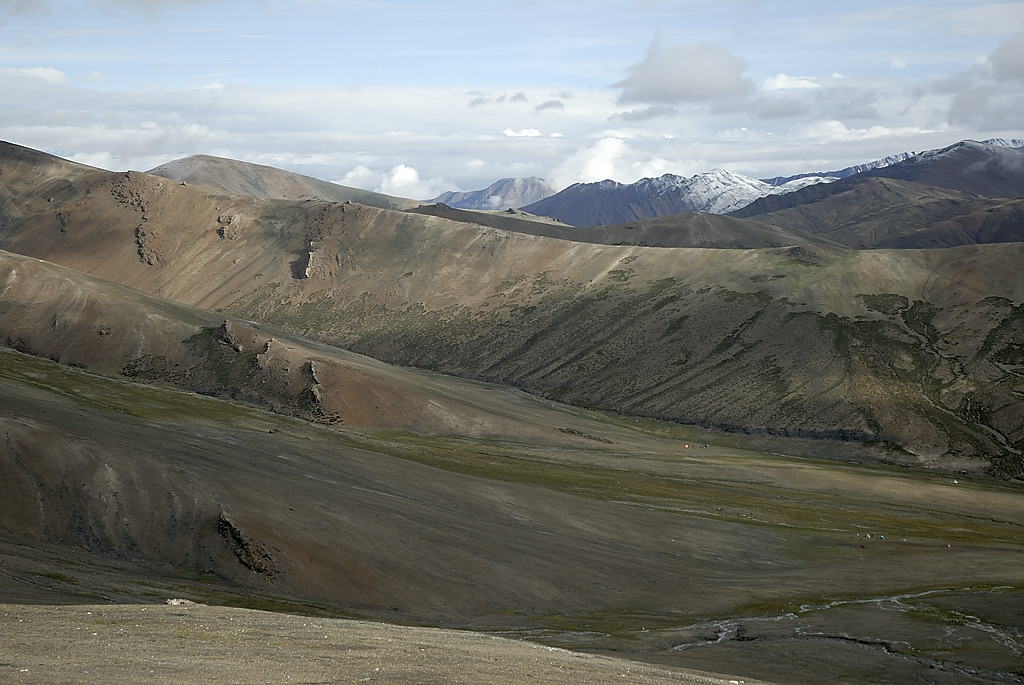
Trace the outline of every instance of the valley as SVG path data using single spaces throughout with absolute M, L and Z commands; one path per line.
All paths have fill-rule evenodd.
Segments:
M 205 604 L 464 629 L 682 668 L 793 682 L 864 676 L 880 668 L 911 681 L 923 675 L 952 683 L 972 671 L 982 680 L 1015 672 L 1020 646 L 1013 610 L 1024 584 L 1018 563 L 1024 493 L 990 482 L 783 456 L 756 442 L 557 407 L 532 409 L 551 418 L 551 440 L 508 442 L 321 426 L 233 403 L 95 376 L 13 353 L 3 353 L 5 482 L 19 487 L 4 494 L 4 601 L 143 604 L 177 596 Z M 528 407 L 537 401 L 494 388 L 504 402 Z M 558 443 L 575 433 L 594 446 L 568 448 Z
M 1024 520 L 1022 367 L 1023 245 L 1014 231 L 1019 200 L 921 188 L 905 178 L 831 183 L 828 197 L 746 218 L 696 214 L 584 229 L 510 213 L 480 214 L 333 189 L 268 168 L 196 157 L 155 174 L 101 171 L 5 143 L 0 151 L 0 538 L 0 619 L 33 627 L 0 655 L 0 677 L 35 682 L 81 677 L 47 656 L 61 625 L 92 626 L 84 610 L 126 630 L 147 609 L 146 625 L 218 626 L 201 645 L 233 644 L 258 662 L 261 645 L 224 632 L 228 619 L 282 631 L 306 677 L 358 679 L 387 667 L 391 682 L 417 682 L 427 671 L 418 650 L 391 651 L 388 662 L 355 659 L 326 668 L 301 640 L 300 617 L 356 652 L 377 640 L 429 645 L 468 667 L 463 680 L 620 682 L 625 668 L 637 682 L 1015 682 L 1023 679 Z M 174 629 L 152 627 L 146 635 L 183 650 Z M 137 643 L 118 658 L 129 674 L 142 667 Z M 984 214 L 1003 228 L 986 232 L 976 219 Z M 177 662 L 153 675 L 173 680 Z

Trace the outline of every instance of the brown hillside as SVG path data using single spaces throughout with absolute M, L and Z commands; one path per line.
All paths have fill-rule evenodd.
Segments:
M 267 166 L 206 155 L 195 155 L 158 166 L 147 173 L 176 181 L 197 185 L 226 194 L 251 196 L 266 199 L 315 199 L 339 202 L 350 201 L 386 209 L 402 209 L 417 206 L 415 201 L 349 187 L 329 182 Z
M 219 396 L 243 400 L 284 413 L 332 424 L 495 439 L 539 438 L 567 445 L 588 445 L 589 431 L 601 430 L 583 420 L 558 417 L 523 394 L 391 366 L 363 356 L 306 341 L 250 322 L 232 320 L 154 297 L 31 258 L 0 252 L 0 327 L 7 347 L 74 367 Z M 568 419 L 574 430 L 562 431 Z
M 606 440 L 572 448 L 527 436 L 515 441 L 449 439 L 392 432 L 337 430 L 203 397 L 105 378 L 9 351 L 0 351 L 0 549 L 5 557 L 0 592 L 7 601 L 38 603 L 157 602 L 176 596 L 209 603 L 466 628 L 682 667 L 796 683 L 865 678 L 878 671 L 906 681 L 956 682 L 965 665 L 1000 680 L 1017 666 L 1007 622 L 1020 595 L 1021 492 L 987 483 L 764 454 L 717 443 L 696 449 L 683 430 L 660 439 L 608 421 L 600 429 Z M 955 618 L 966 610 L 985 616 L 996 637 Z M 192 630 L 189 638 L 224 660 L 223 646 Z M 873 651 L 848 642 L 850 633 L 896 647 Z M 132 649 L 134 629 L 112 641 L 118 655 Z M 587 428 L 562 409 L 548 408 L 570 426 Z M 919 609 L 893 618 L 893 604 Z M 25 653 L 7 651 L 6 664 L 19 663 Z M 966 645 L 951 660 L 946 644 Z M 420 683 L 425 672 L 413 670 L 408 679 Z
M 144 174 L 94 174 L 69 181 L 67 196 L 36 211 L 27 198 L 15 204 L 1 247 L 79 269 L 184 303 L 266 323 L 391 362 L 515 385 L 565 402 L 728 429 L 888 443 L 907 451 L 903 458 L 920 465 L 973 469 L 995 465 L 998 473 L 1015 474 L 1024 438 L 1024 406 L 1015 390 L 1016 344 L 1024 286 L 1016 276 L 1024 245 L 990 245 L 948 250 L 855 252 L 819 247 L 731 250 L 607 246 L 560 240 L 350 204 L 263 200 L 215 195 Z
M 587 243 L 655 247 L 686 247 L 746 249 L 806 244 L 840 246 L 830 240 L 813 234 L 789 231 L 764 222 L 706 213 L 678 214 L 612 226 L 593 226 L 581 227 L 569 226 L 554 220 L 539 220 L 523 212 L 494 214 L 456 209 L 441 204 L 423 206 L 407 211 L 468 223 L 473 223 L 509 231 Z
M 957 191 L 925 186 L 913 182 L 881 178 L 856 177 L 835 184 L 815 186 L 778 198 L 784 209 L 751 215 L 758 221 L 789 230 L 797 234 L 815 235 L 854 248 L 937 248 L 976 244 L 1024 241 L 1024 200 L 988 198 Z M 765 202 L 761 208 L 768 209 L 771 203 Z

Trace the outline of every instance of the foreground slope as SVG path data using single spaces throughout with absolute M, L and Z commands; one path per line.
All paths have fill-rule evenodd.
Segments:
M 245 682 L 353 682 L 383 680 L 390 683 L 435 683 L 474 685 L 479 683 L 618 684 L 626 680 L 652 684 L 724 685 L 737 679 L 665 668 L 467 632 L 358 621 L 308 617 L 190 604 L 146 606 L 89 605 L 62 607 L 0 605 L 0 622 L 7 636 L 0 678 L 23 683 L 86 682 L 122 683 Z M 99 641 L 116 641 L 117 650 L 96 649 Z
M 653 248 L 588 244 L 349 204 L 271 200 L 214 194 L 145 174 L 83 173 L 64 182 L 64 194 L 51 196 L 50 186 L 9 196 L 0 247 L 92 273 L 184 303 L 266 323 L 388 361 L 514 385 L 565 402 L 728 429 L 877 443 L 879 456 L 923 466 L 1018 475 L 1024 439 L 1024 407 L 1019 394 L 1019 346 L 1024 283 L 1016 276 L 1024 244 L 977 245 L 952 249 L 854 251 L 814 244 L 752 250 Z
M 744 448 L 742 439 L 589 414 L 541 403 L 515 416 L 522 427 L 541 422 L 514 442 L 329 427 L 256 410 L 246 405 L 96 375 L 12 351 L 0 351 L 0 547 L 4 560 L 0 598 L 21 603 L 159 602 L 174 596 L 211 603 L 472 629 L 687 668 L 795 683 L 863 679 L 876 672 L 905 683 L 923 677 L 942 683 L 1008 679 L 1019 666 L 1012 608 L 1019 605 L 1024 579 L 1019 562 L 1024 505 L 1019 487 L 781 456 L 786 443 L 776 440 L 771 454 Z M 96 618 L 55 614 L 105 637 L 97 649 L 115 660 L 130 656 L 139 625 L 113 640 L 117 614 L 97 611 Z M 211 624 L 237 614 L 208 612 L 196 623 L 180 608 L 175 612 L 192 645 L 225 656 Z M 61 635 L 61 626 L 40 622 L 39 614 L 4 608 L 20 621 L 20 635 Z M 45 673 L 49 661 L 28 651 L 6 651 L 3 663 Z M 106 337 L 113 346 L 166 331 L 171 342 L 177 333 L 163 325 L 145 334 L 113 325 Z M 409 664 L 410 680 L 423 681 L 429 663 Z M 81 318 L 70 326 L 95 335 L 95 326 Z M 265 630 L 286 630 L 286 622 L 264 621 Z M 530 401 L 492 388 L 512 404 Z M 337 665 L 334 643 L 321 653 Z M 459 654 L 464 643 L 453 642 L 446 654 Z M 503 662 L 498 646 L 484 655 Z M 417 639 L 399 631 L 393 639 Z

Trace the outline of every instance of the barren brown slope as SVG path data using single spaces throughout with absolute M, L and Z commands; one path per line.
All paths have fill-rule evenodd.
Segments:
M 417 206 L 417 201 L 344 186 L 272 167 L 206 155 L 195 155 L 158 166 L 147 173 L 176 181 L 189 183 L 232 195 L 243 195 L 267 199 L 316 199 L 340 202 L 351 201 L 386 209 L 402 209 Z
M 581 227 L 569 226 L 555 220 L 538 221 L 521 212 L 510 214 L 489 214 L 452 208 L 442 204 L 420 206 L 409 212 L 439 217 L 465 223 L 473 223 L 509 231 L 586 243 L 656 247 L 759 248 L 806 244 L 832 246 L 840 246 L 830 239 L 813 234 L 783 229 L 765 222 L 707 213 L 677 214 L 611 226 L 595 226 Z
M 898 193 L 900 188 L 916 188 L 917 195 L 929 195 L 936 199 L 949 198 L 948 192 L 952 191 L 954 200 L 977 196 L 991 198 L 1024 198 L 1024 148 L 1010 148 L 972 141 L 962 141 L 946 148 L 924 152 L 894 164 L 870 169 L 833 183 L 812 185 L 791 193 L 760 198 L 753 203 L 730 214 L 737 217 L 753 217 L 827 200 L 831 196 L 849 192 L 863 186 L 876 196 L 871 211 L 879 211 L 878 198 L 894 189 Z M 872 183 L 871 179 L 887 179 L 893 183 Z M 950 217 L 958 216 L 959 212 L 951 212 Z
M 599 428 L 582 417 L 570 418 L 519 392 L 397 367 L 360 355 L 308 341 L 249 322 L 228 319 L 213 313 L 188 307 L 31 258 L 0 251 L 0 343 L 29 354 L 90 371 L 241 400 L 277 411 L 324 423 L 489 439 L 539 439 L 568 446 L 589 446 Z
M 1024 584 L 1019 558 L 1022 511 L 1019 487 L 792 458 L 715 444 L 697 450 L 675 437 L 657 438 L 608 421 L 601 432 L 613 442 L 572 449 L 552 443 L 448 439 L 389 432 L 340 431 L 207 398 L 109 379 L 9 351 L 0 351 L 0 545 L 4 558 L 0 596 L 12 601 L 162 602 L 166 597 L 484 630 L 671 665 L 793 683 L 862 679 L 879 672 L 896 681 L 962 682 L 965 670 L 982 681 L 1004 679 L 1020 664 L 1008 606 L 1019 600 Z M 123 642 L 98 647 L 122 653 Z
M 747 250 L 668 249 L 584 244 L 348 204 L 276 201 L 214 195 L 141 173 L 99 175 L 71 183 L 68 197 L 10 225 L 0 240 L 4 248 L 81 269 L 186 303 L 268 323 L 390 361 L 516 385 L 570 403 L 740 430 L 882 442 L 906 451 L 888 456 L 919 465 L 1017 474 L 1024 437 L 1022 402 L 1015 389 L 1024 284 L 1015 277 L 1024 247 L 1017 243 L 952 249 L 857 252 L 818 247 Z
M 52 203 L 64 200 L 74 193 L 72 180 L 96 173 L 107 173 L 98 169 L 70 162 L 42 152 L 0 141 L 0 231 L 17 222 L 24 217 L 43 211 Z
M 937 248 L 1000 242 L 1018 242 L 1024 240 L 1024 200 L 986 197 L 958 191 L 926 186 L 908 181 L 858 176 L 836 183 L 814 186 L 786 195 L 762 199 L 734 215 L 748 217 L 798 234 L 816 235 L 853 248 Z M 770 209 L 778 206 L 784 207 L 776 212 Z

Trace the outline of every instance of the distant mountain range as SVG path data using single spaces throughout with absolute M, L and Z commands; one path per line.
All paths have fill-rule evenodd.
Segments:
M 801 178 L 776 186 L 729 171 L 718 169 L 690 177 L 667 174 L 657 178 L 645 178 L 631 184 L 623 184 L 608 180 L 597 183 L 575 184 L 552 196 L 523 207 L 523 211 L 553 218 L 574 226 L 610 225 L 636 220 L 689 212 L 704 212 L 723 214 L 741 208 L 766 195 L 787 193 L 809 185 L 829 182 L 836 179 L 814 176 Z
M 790 176 L 761 179 L 772 185 L 782 185 L 794 180 L 811 176 L 819 176 L 836 179 L 841 179 L 870 170 L 889 166 L 906 160 L 914 156 L 917 152 L 905 152 L 888 156 L 883 158 L 833 171 L 823 172 L 802 173 Z
M 986 149 L 1015 149 L 1024 147 L 1024 139 L 990 139 L 977 143 L 969 140 L 947 148 L 920 153 L 905 152 L 833 171 L 803 173 L 790 176 L 755 179 L 728 170 L 718 169 L 688 177 L 669 174 L 656 178 L 645 178 L 629 185 L 610 180 L 593 183 L 576 183 L 557 193 L 540 178 L 501 179 L 484 190 L 468 192 L 447 192 L 427 202 L 444 204 L 456 209 L 487 210 L 519 208 L 528 213 L 552 218 L 571 226 L 607 226 L 689 212 L 724 214 L 737 212 L 763 198 L 783 196 L 806 188 L 862 175 L 870 175 L 911 180 L 920 176 L 919 182 L 944 188 L 940 174 L 932 178 L 922 171 L 957 146 L 982 146 Z M 984 173 L 977 186 L 963 185 L 964 179 L 958 174 L 958 186 L 953 189 L 996 197 L 1016 197 L 1014 174 L 1004 175 L 1002 189 L 998 189 L 999 181 Z M 782 208 L 788 201 L 764 203 L 759 207 Z M 958 157 L 954 163 L 970 163 Z
M 810 186 L 790 194 L 761 198 L 730 214 L 740 218 L 758 217 L 768 213 L 820 202 L 829 197 L 843 193 L 865 179 L 877 178 L 912 182 L 920 185 L 994 198 L 1024 198 L 1024 146 L 1009 146 L 1006 141 L 961 141 L 945 148 L 924 152 L 887 166 L 871 168 L 826 186 Z
M 427 202 L 431 204 L 442 203 L 457 209 L 480 210 L 499 210 L 522 207 L 539 201 L 554 194 L 556 191 L 542 179 L 537 177 L 526 178 L 505 178 L 499 180 L 482 190 L 467 192 L 448 191 Z

